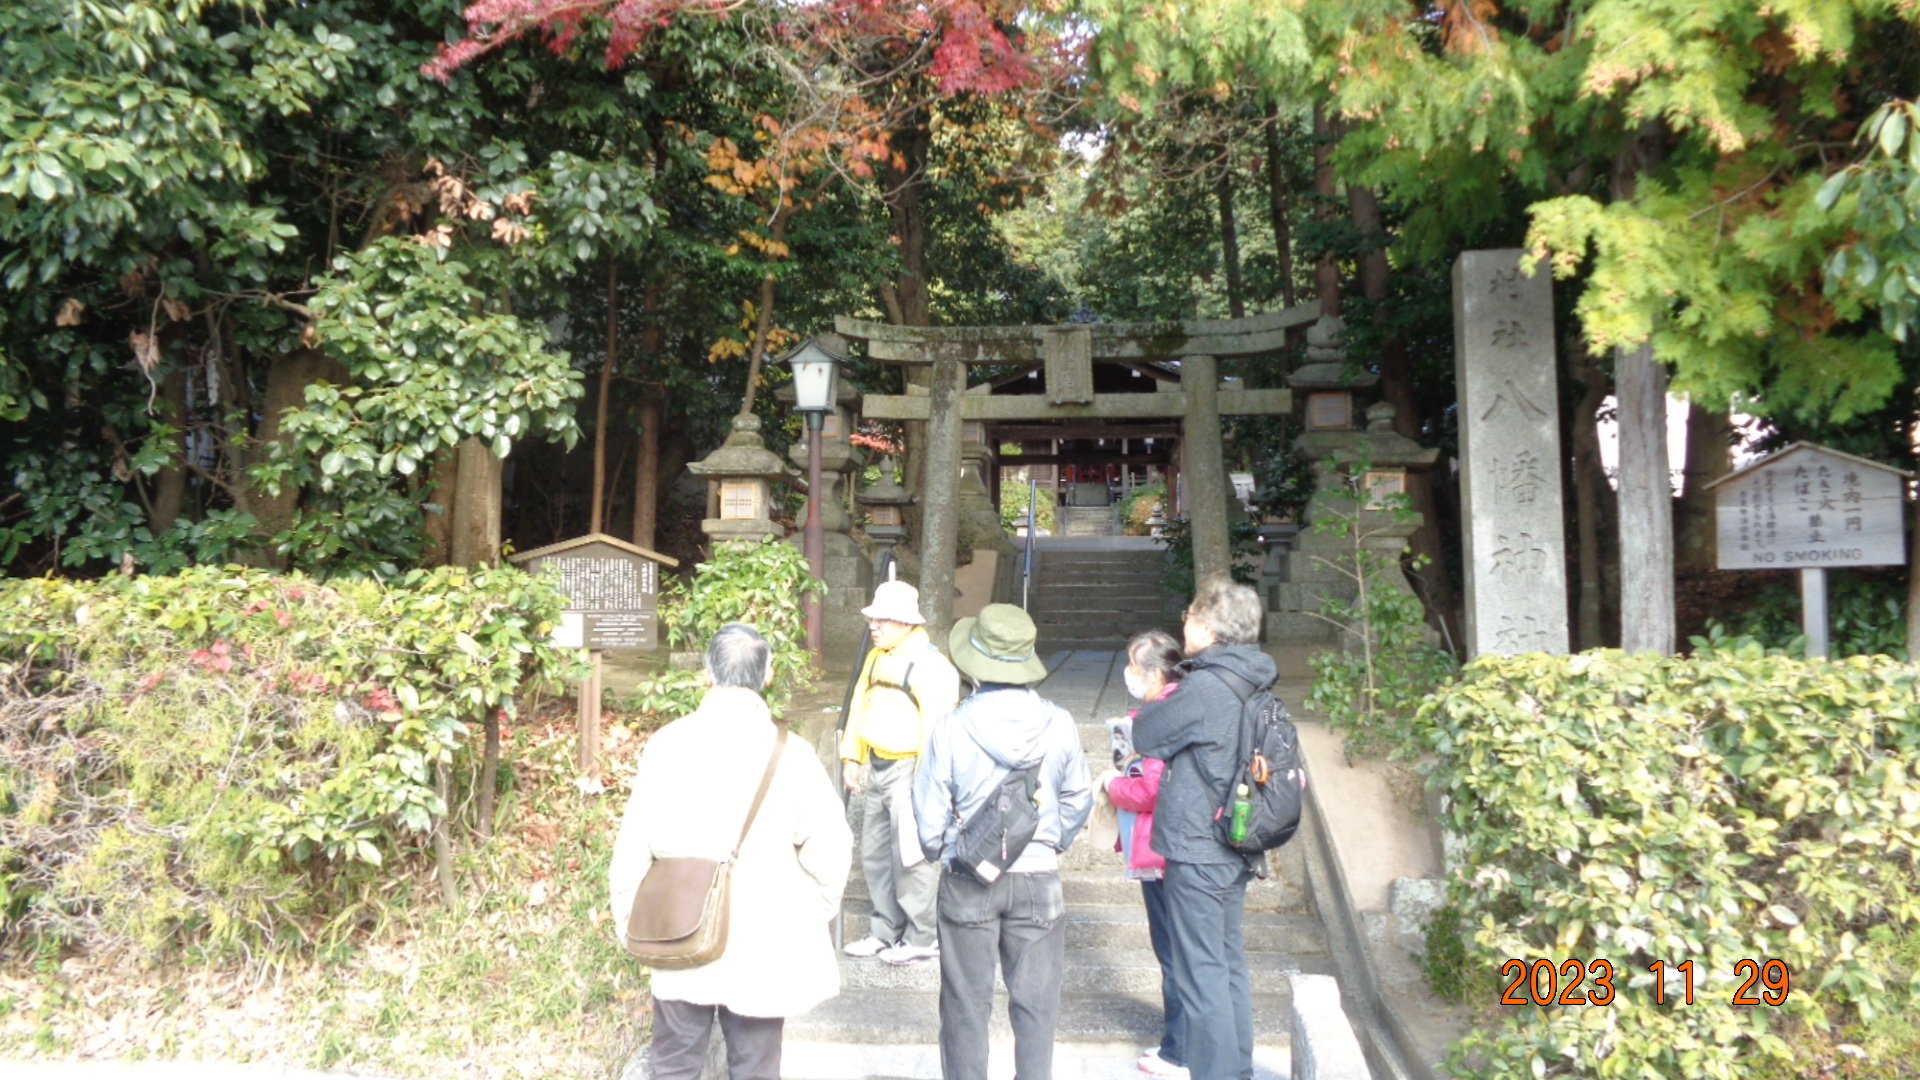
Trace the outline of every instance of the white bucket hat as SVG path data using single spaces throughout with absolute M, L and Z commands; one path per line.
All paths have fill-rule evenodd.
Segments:
M 918 590 L 906 581 L 894 580 L 881 583 L 875 591 L 872 603 L 860 611 L 868 620 L 884 620 L 910 625 L 924 625 L 926 621 L 920 611 Z

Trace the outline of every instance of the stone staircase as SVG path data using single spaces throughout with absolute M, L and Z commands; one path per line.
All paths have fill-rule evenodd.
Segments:
M 1062 879 L 1066 905 L 1067 961 L 1056 1041 L 1056 1076 L 1078 1080 L 1126 1080 L 1140 1077 L 1134 1062 L 1140 1050 L 1158 1043 L 1162 1029 L 1159 967 L 1151 949 L 1139 885 L 1126 879 L 1118 853 L 1081 841 L 1062 856 Z M 783 1074 L 791 1080 L 862 1080 L 880 1076 L 936 1080 L 939 964 L 931 962 L 897 968 L 878 961 L 842 958 L 842 994 L 806 1015 L 788 1020 Z M 1270 880 L 1253 882 L 1248 894 L 1245 929 L 1255 1010 L 1256 1064 L 1264 1080 L 1288 1075 L 1291 1010 L 1290 974 L 1330 974 L 1335 970 L 1325 934 L 1305 888 L 1304 869 L 1277 858 Z M 1039 691 L 1075 714 L 1091 767 L 1097 776 L 1110 758 L 1104 718 L 1126 708 L 1119 674 L 1125 662 L 1114 652 L 1082 651 L 1047 656 L 1051 676 Z M 1004 984 L 996 991 L 991 1072 L 995 1080 L 1011 1076 L 1011 1031 L 1007 1023 Z M 844 905 L 844 933 L 849 940 L 864 934 L 871 906 L 856 860 Z
M 1180 599 L 1168 593 L 1160 583 L 1165 570 L 1164 551 L 1150 539 L 1114 537 L 1103 541 L 1040 540 L 1034 548 L 1034 574 L 1027 606 L 1037 625 L 1041 652 L 1064 650 L 1121 649 L 1131 635 L 1156 626 L 1177 633 Z

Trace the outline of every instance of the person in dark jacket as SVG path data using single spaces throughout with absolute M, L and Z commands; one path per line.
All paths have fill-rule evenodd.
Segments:
M 1256 645 L 1264 612 L 1257 592 L 1219 573 L 1201 579 L 1182 626 L 1187 661 L 1181 668 L 1179 692 L 1142 706 L 1133 724 L 1135 751 L 1167 762 L 1157 799 L 1151 847 L 1167 861 L 1163 886 L 1172 946 L 1172 975 L 1186 1025 L 1180 1042 L 1191 1080 L 1249 1080 L 1253 1075 L 1252 999 L 1242 929 L 1246 889 L 1254 873 L 1247 859 L 1222 843 L 1213 825 L 1224 803 L 1223 787 L 1234 768 L 1243 697 L 1275 682 L 1277 667 Z

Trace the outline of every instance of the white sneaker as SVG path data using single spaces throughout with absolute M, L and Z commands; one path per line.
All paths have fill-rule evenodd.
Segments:
M 870 958 L 880 954 L 884 951 L 893 948 L 892 944 L 873 936 L 868 936 L 845 945 L 842 950 L 845 955 L 856 958 Z
M 1165 1080 L 1187 1080 L 1190 1071 L 1185 1067 L 1172 1064 L 1161 1057 L 1157 1047 L 1149 1049 L 1143 1053 L 1138 1062 L 1139 1069 L 1147 1075 Z
M 879 959 L 891 965 L 899 966 L 936 959 L 940 956 L 938 946 L 915 946 L 902 942 L 886 949 L 879 954 Z

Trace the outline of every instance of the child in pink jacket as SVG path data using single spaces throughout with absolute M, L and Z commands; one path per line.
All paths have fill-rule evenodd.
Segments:
M 1150 939 L 1162 972 L 1162 990 L 1165 1027 L 1161 1044 L 1142 1053 L 1138 1067 L 1149 1076 L 1185 1080 L 1188 1073 L 1181 1045 L 1184 1020 L 1178 997 L 1174 992 L 1170 967 L 1172 942 L 1169 932 L 1162 879 L 1166 862 L 1150 847 L 1153 813 L 1165 762 L 1135 755 L 1123 762 L 1118 773 L 1108 779 L 1105 790 L 1119 814 L 1120 832 L 1119 846 L 1126 858 L 1128 878 L 1140 880 L 1147 910 Z M 1138 634 L 1128 644 L 1125 677 L 1128 693 L 1142 702 L 1158 700 L 1177 691 L 1177 667 L 1183 659 L 1181 647 L 1171 636 L 1157 629 Z

